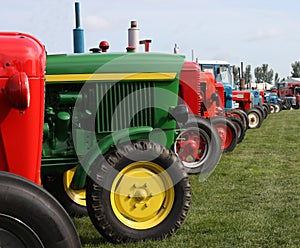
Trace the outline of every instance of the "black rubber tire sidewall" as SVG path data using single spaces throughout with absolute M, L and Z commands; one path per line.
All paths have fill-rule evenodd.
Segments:
M 54 197 L 41 187 L 24 178 L 8 173 L 0 172 L 0 213 L 10 216 L 19 220 L 27 225 L 35 232 L 42 242 L 45 247 L 62 248 L 70 248 L 81 247 L 79 236 L 71 219 L 63 208 Z
M 234 125 L 230 120 L 228 117 L 222 116 L 216 116 L 211 118 L 211 123 L 215 125 L 220 124 L 221 124 L 228 127 L 231 133 L 232 137 L 230 144 L 226 147 L 223 148 L 223 152 L 230 152 L 234 150 L 237 144 L 238 139 L 237 134 L 237 132 Z
M 247 115 L 245 111 L 241 109 L 230 109 L 226 111 L 226 114 L 229 115 L 233 114 L 233 116 L 236 115 L 240 116 L 239 117 L 242 121 L 245 129 L 248 129 L 248 125 L 249 123 Z
M 236 129 L 239 129 L 240 133 L 238 135 L 237 142 L 238 144 L 241 143 L 245 136 L 246 132 L 246 130 L 242 121 L 238 118 L 234 116 L 231 116 L 229 117 L 232 122 L 236 125 Z

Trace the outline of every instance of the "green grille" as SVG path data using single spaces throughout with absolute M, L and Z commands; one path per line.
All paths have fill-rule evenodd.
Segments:
M 110 132 L 119 130 L 130 127 L 145 126 L 153 126 L 153 116 L 154 96 L 153 92 L 154 82 L 136 82 L 132 83 L 124 82 L 119 82 L 117 83 L 101 83 L 95 84 L 95 91 L 97 95 L 96 98 L 99 103 L 96 120 L 96 128 L 98 133 L 105 132 Z M 95 94 L 92 91 L 91 94 Z

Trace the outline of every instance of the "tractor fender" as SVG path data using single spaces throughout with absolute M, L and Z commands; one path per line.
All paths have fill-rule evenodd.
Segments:
M 153 131 L 152 127 L 145 126 L 143 127 L 133 127 L 114 132 L 106 136 L 93 146 L 88 153 L 81 158 L 79 158 L 79 162 L 80 166 L 78 166 L 76 170 L 73 178 L 71 183 L 71 187 L 76 190 L 76 189 L 80 189 L 84 188 L 86 180 L 87 173 L 90 167 L 98 157 L 106 154 L 110 148 L 126 141 L 144 139 Z

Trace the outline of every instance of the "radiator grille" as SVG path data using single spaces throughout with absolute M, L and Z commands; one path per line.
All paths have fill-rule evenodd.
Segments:
M 95 84 L 95 89 L 97 100 L 99 103 L 96 120 L 96 132 L 111 132 L 130 127 L 145 126 L 153 126 L 154 121 L 153 116 L 154 96 L 153 92 L 154 82 L 136 82 L 132 83 L 122 82 L 118 83 L 101 83 Z

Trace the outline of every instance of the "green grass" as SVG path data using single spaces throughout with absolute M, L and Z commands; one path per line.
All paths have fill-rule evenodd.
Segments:
M 75 224 L 80 235 L 83 247 L 187 247 L 300 247 L 300 125 L 300 111 L 294 110 L 270 114 L 259 129 L 248 130 L 242 143 L 238 144 L 234 151 L 223 155 L 214 173 L 204 182 L 199 182 L 199 175 L 190 176 L 192 187 L 192 201 L 188 216 L 181 228 L 172 237 L 162 241 L 150 241 L 132 244 L 113 245 L 107 242 L 95 229 L 88 218 L 74 219 Z

